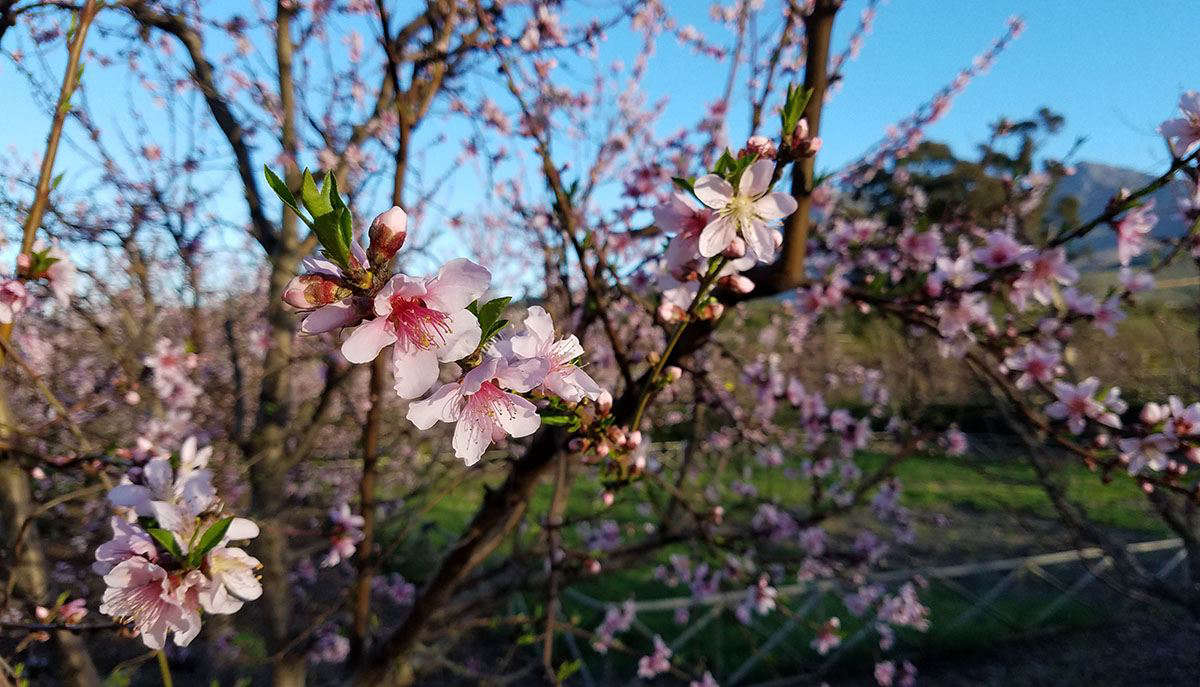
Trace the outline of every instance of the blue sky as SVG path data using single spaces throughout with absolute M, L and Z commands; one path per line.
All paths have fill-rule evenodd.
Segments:
M 1195 0 L 1157 0 L 1148 3 L 1123 0 L 1031 0 L 1007 2 L 976 0 L 891 0 L 883 3 L 860 56 L 845 68 L 845 83 L 824 114 L 819 168 L 832 169 L 852 159 L 880 137 L 888 125 L 901 118 L 943 86 L 1003 32 L 1006 18 L 1015 14 L 1025 18 L 1028 30 L 1001 55 L 994 67 L 958 96 L 946 117 L 928 130 L 929 138 L 947 141 L 963 152 L 985 137 L 988 123 L 1003 115 L 1021 118 L 1044 104 L 1066 116 L 1067 128 L 1048 152 L 1063 153 L 1077 135 L 1089 137 L 1077 157 L 1152 171 L 1166 163 L 1165 150 L 1154 128 L 1173 113 L 1180 91 L 1200 87 L 1200 53 L 1196 40 L 1200 3 Z M 651 99 L 669 95 L 671 102 L 659 125 L 660 134 L 694 124 L 722 86 L 726 68 L 664 37 L 650 67 L 646 88 Z M 24 80 L 6 60 L 0 60 L 0 84 L 7 96 L 0 114 L 0 143 L 31 155 L 43 146 L 48 117 L 30 100 Z M 86 76 L 93 103 L 119 123 L 126 117 L 125 95 L 135 90 L 120 68 L 90 70 Z M 667 5 L 681 23 L 712 29 L 705 0 L 671 0 Z M 457 178 L 446 198 L 449 213 L 478 199 L 478 181 L 469 169 Z M 637 44 L 628 31 L 617 30 L 601 48 L 602 62 L 632 59 Z M 835 53 L 843 48 L 866 0 L 848 0 L 835 28 Z M 66 148 L 56 170 L 86 175 L 86 162 Z M 461 123 L 435 121 L 429 130 L 446 130 L 454 146 L 468 131 Z M 221 209 L 232 218 L 242 213 L 240 195 L 232 185 Z M 744 124 L 744 111 L 736 111 L 731 119 L 731 139 L 736 145 Z M 496 89 L 495 99 L 504 100 L 494 81 L 479 77 L 475 87 Z M 607 17 L 607 3 L 584 3 Z M 245 7 L 231 0 L 215 0 L 217 7 Z M 334 57 L 345 55 L 341 42 L 334 42 Z M 14 48 L 14 30 L 5 40 L 4 49 Z

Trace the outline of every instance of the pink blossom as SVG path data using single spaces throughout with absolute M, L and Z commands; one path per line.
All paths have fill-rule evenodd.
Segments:
M 516 437 L 527 436 L 537 430 L 540 420 L 535 406 L 527 400 L 504 389 L 527 392 L 538 383 L 536 375 L 510 366 L 500 358 L 488 356 L 481 364 L 468 372 L 460 381 L 444 385 L 427 398 L 410 404 L 407 417 L 419 429 L 426 430 L 438 421 L 457 423 L 452 443 L 457 457 L 461 458 L 469 466 L 476 463 L 491 443 L 509 435 Z
M 201 625 L 199 610 L 185 606 L 184 599 L 187 590 L 183 582 L 174 582 L 162 567 L 143 558 L 135 557 L 122 562 L 103 577 L 107 586 L 99 610 L 121 622 L 131 622 L 141 635 L 144 644 L 151 649 L 160 650 L 165 646 L 167 633 L 173 632 L 175 645 L 186 647 L 199 632 Z
M 1167 435 L 1173 438 L 1190 436 L 1200 434 L 1200 401 L 1185 407 L 1178 397 L 1172 396 L 1167 400 L 1170 413 L 1166 428 Z
M 27 290 L 22 281 L 15 279 L 0 281 L 0 324 L 10 324 L 14 322 L 16 316 L 25 306 L 27 302 Z
M 678 280 L 685 281 L 691 276 L 698 276 L 699 238 L 702 231 L 713 220 L 713 211 L 697 203 L 692 197 L 681 192 L 674 192 L 666 203 L 656 207 L 653 212 L 655 223 L 665 232 L 676 234 L 668 245 L 664 258 L 668 269 Z
M 1093 376 L 1076 385 L 1057 379 L 1053 385 L 1053 391 L 1058 400 L 1047 406 L 1045 412 L 1052 418 L 1060 420 L 1066 419 L 1071 433 L 1078 434 L 1083 431 L 1087 418 L 1098 418 L 1105 414 L 1104 406 L 1094 398 L 1099 387 L 1099 380 Z
M 1154 278 L 1149 272 L 1136 272 L 1128 268 L 1122 267 L 1119 273 L 1119 281 L 1123 289 L 1132 295 L 1154 289 L 1155 282 Z
M 1179 101 L 1179 108 L 1183 116 L 1165 121 L 1159 126 L 1158 132 L 1169 140 L 1176 155 L 1184 157 L 1200 140 L 1200 92 L 1191 90 L 1182 94 Z
M 1042 305 L 1050 304 L 1056 284 L 1069 285 L 1079 279 L 1079 272 L 1067 262 L 1064 249 L 1058 248 L 1036 254 L 1023 266 L 1024 272 L 1013 284 L 1013 301 L 1019 309 L 1024 309 L 1026 296 L 1031 295 Z
M 1026 390 L 1032 387 L 1035 383 L 1048 384 L 1061 372 L 1060 362 L 1061 358 L 1060 354 L 1056 351 L 1044 348 L 1034 344 L 1030 344 L 1007 357 L 1004 362 L 1006 367 L 1010 370 L 1021 373 L 1015 383 L 1018 389 Z
M 1093 324 L 1107 335 L 1111 337 L 1116 335 L 1116 328 L 1119 323 L 1124 320 L 1126 316 L 1120 307 L 1120 302 L 1118 297 L 1114 296 L 1100 304 L 1093 316 Z
M 1157 216 L 1154 210 L 1154 199 L 1145 204 L 1129 211 L 1116 223 L 1115 228 L 1117 235 L 1117 250 L 1119 262 L 1123 266 L 1128 266 L 1133 258 L 1141 254 L 1145 250 L 1144 245 L 1147 237 L 1157 222 Z
M 106 575 L 118 564 L 131 558 L 140 557 L 153 562 L 157 557 L 157 550 L 149 534 L 136 525 L 118 517 L 112 517 L 110 522 L 114 535 L 113 539 L 98 546 L 95 552 L 96 561 L 92 566 L 93 571 L 100 575 Z
M 663 641 L 659 635 L 655 635 L 653 639 L 654 645 L 653 653 L 639 658 L 638 671 L 638 676 L 642 678 L 652 678 L 662 673 L 669 671 L 671 667 L 670 660 L 673 652 Z
M 351 363 L 365 363 L 374 359 L 385 346 L 394 344 L 392 354 L 396 393 L 402 398 L 416 398 L 428 391 L 437 381 L 440 362 L 451 362 L 469 355 L 478 346 L 481 333 L 477 318 L 465 307 L 486 292 L 490 282 L 490 273 L 484 268 L 466 259 L 455 259 L 444 265 L 435 277 L 414 278 L 401 274 L 395 275 L 375 297 L 373 307 L 376 317 L 357 327 L 342 345 L 342 353 Z
M 356 546 L 363 538 L 362 528 L 365 522 L 362 516 L 353 514 L 348 504 L 344 502 L 329 511 L 329 517 L 333 527 L 333 533 L 331 537 L 331 547 L 320 563 L 321 567 L 332 567 L 353 556 L 356 551 Z
M 907 228 L 900 236 L 898 240 L 898 247 L 905 258 L 919 268 L 924 268 L 934 263 L 937 258 L 942 247 L 942 239 L 937 229 L 918 232 L 911 228 Z
M 1167 467 L 1169 460 L 1167 453 L 1178 446 L 1177 442 L 1172 438 L 1160 433 L 1156 433 L 1145 437 L 1119 439 L 1118 444 L 1121 457 L 1128 465 L 1128 471 L 1130 475 L 1135 475 L 1147 467 L 1155 471 L 1161 471 Z
M 812 640 L 811 645 L 820 655 L 824 655 L 841 643 L 841 637 L 838 632 L 840 628 L 840 619 L 836 617 L 832 617 L 819 628 L 816 637 Z
M 874 678 L 880 687 L 891 687 L 896 673 L 896 665 L 891 661 L 884 661 L 876 664 L 874 668 Z
M 974 250 L 972 254 L 975 261 L 990 269 L 997 269 L 1020 262 L 1030 257 L 1032 249 L 1020 243 L 1009 233 L 1004 231 L 995 230 L 987 233 L 985 246 Z
M 702 231 L 699 238 L 699 252 L 706 258 L 719 254 L 739 235 L 746 241 L 747 255 L 760 262 L 773 261 L 777 246 L 776 232 L 768 226 L 795 212 L 797 206 L 796 201 L 789 194 L 769 191 L 776 163 L 769 160 L 758 160 L 743 172 L 736 191 L 729 182 L 714 174 L 705 175 L 695 182 L 695 193 L 704 204 L 717 211 L 717 216 Z
M 718 683 L 709 671 L 705 671 L 699 681 L 694 680 L 689 683 L 689 687 L 720 687 L 719 683 Z
M 577 403 L 584 399 L 597 400 L 602 389 L 589 375 L 573 362 L 584 354 L 584 350 L 577 337 L 573 334 L 556 341 L 553 324 L 549 314 L 541 306 L 533 306 L 528 309 L 524 325 L 524 332 L 498 344 L 509 353 L 506 357 L 512 359 L 536 361 L 545 370 L 544 377 L 538 386 L 568 402 Z

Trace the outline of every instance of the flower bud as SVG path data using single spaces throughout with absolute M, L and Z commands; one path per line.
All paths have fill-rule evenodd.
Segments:
M 757 154 L 760 159 L 774 159 L 777 152 L 776 146 L 772 140 L 764 136 L 758 135 L 749 137 L 742 152 L 744 154 Z
M 754 282 L 746 276 L 739 274 L 732 274 L 719 278 L 720 285 L 736 293 L 744 294 L 749 293 L 754 289 Z
M 590 574 L 598 574 L 601 570 L 601 566 L 600 562 L 594 559 L 588 559 L 586 566 L 587 570 Z
M 610 392 L 606 390 L 602 390 L 596 401 L 597 408 L 601 414 L 606 414 L 611 410 L 613 403 L 613 398 Z
M 369 237 L 368 260 L 373 267 L 380 267 L 386 265 L 395 255 L 405 242 L 407 234 L 407 214 L 399 206 L 395 206 L 376 217 L 371 224 L 368 233 Z
M 707 320 L 715 320 L 721 317 L 725 308 L 720 302 L 711 302 L 706 304 L 700 309 L 699 314 L 700 319 Z
M 611 491 L 604 491 L 601 497 L 602 502 L 605 507 L 610 507 L 614 504 L 615 500 L 615 494 Z
M 671 365 L 666 367 L 665 367 L 663 371 L 666 378 L 669 382 L 674 382 L 679 380 L 682 376 L 682 370 L 679 366 Z
M 298 309 L 309 310 L 327 305 L 351 295 L 351 291 L 336 280 L 323 274 L 310 273 L 297 276 L 292 279 L 286 287 L 282 298 L 288 304 Z
M 726 258 L 733 259 L 737 259 L 744 256 L 746 252 L 746 245 L 744 240 L 740 237 L 735 237 L 725 249 L 723 253 Z
M 1140 415 L 1141 420 L 1148 425 L 1154 425 L 1163 420 L 1166 416 L 1166 408 L 1154 402 L 1149 402 L 1143 408 Z
M 635 430 L 628 433 L 626 440 L 626 446 L 631 450 L 639 447 L 642 442 L 642 434 L 639 430 Z

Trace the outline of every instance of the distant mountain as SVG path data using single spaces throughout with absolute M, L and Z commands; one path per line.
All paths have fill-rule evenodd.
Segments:
M 1083 222 L 1103 212 L 1109 200 L 1123 188 L 1136 190 L 1153 180 L 1153 176 L 1134 170 L 1097 163 L 1084 162 L 1076 165 L 1076 173 L 1062 179 L 1052 195 L 1052 203 L 1063 197 L 1075 197 L 1079 202 L 1079 217 Z M 1156 237 L 1178 237 L 1186 231 L 1186 227 L 1178 212 L 1178 202 L 1187 192 L 1186 184 L 1179 179 L 1152 194 L 1159 220 L 1153 232 Z M 1115 263 L 1116 236 L 1110 227 L 1099 227 L 1080 243 L 1076 259 L 1089 269 L 1108 269 Z

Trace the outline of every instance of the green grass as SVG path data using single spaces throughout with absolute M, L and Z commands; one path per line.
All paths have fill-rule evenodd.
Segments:
M 957 535 L 949 547 L 956 563 L 1004 557 L 996 549 L 1005 533 L 996 531 L 1005 518 L 1016 516 L 1054 522 L 1055 512 L 1027 463 L 1017 457 L 1004 460 L 926 455 L 904 460 L 894 471 L 904 485 L 902 500 L 920 519 L 936 512 L 950 519 L 950 532 L 918 528 L 918 538 Z M 1023 583 L 993 603 L 994 613 L 983 613 L 956 629 L 949 623 L 972 604 L 937 581 L 920 594 L 931 610 L 932 629 L 927 633 L 904 632 L 899 636 L 902 649 L 943 654 L 983 649 L 1020 632 L 997 617 L 1028 620 L 1042 610 L 1058 592 Z M 476 510 L 485 483 L 495 486 L 501 476 L 496 471 L 486 476 L 480 471 L 459 485 L 453 493 L 428 509 L 427 526 L 410 536 L 389 564 L 414 581 L 425 577 Z M 1070 497 L 1086 507 L 1096 523 L 1125 532 L 1136 540 L 1170 536 L 1131 481 L 1118 479 L 1109 485 L 1081 467 L 1072 467 L 1063 473 Z M 690 641 L 680 655 L 690 665 L 703 665 L 726 675 L 737 667 L 788 618 L 780 613 L 756 618 L 751 626 L 741 625 L 729 610 Z M 843 637 L 851 638 L 861 625 L 835 596 L 828 596 L 748 677 L 753 680 L 811 670 L 825 660 L 809 647 L 817 621 L 836 615 L 843 621 Z M 648 599 L 687 596 L 686 587 L 669 588 L 653 578 L 653 568 L 682 547 L 662 551 L 634 570 L 606 571 L 573 587 L 593 598 L 616 603 L 628 598 Z M 732 462 L 738 475 L 743 464 L 751 466 L 750 475 L 762 495 L 784 503 L 805 504 L 810 494 L 805 481 L 784 479 L 779 469 L 766 470 L 747 457 Z M 655 491 L 634 485 L 604 515 L 623 524 L 626 542 L 636 539 L 635 524 L 644 520 L 635 509 Z M 568 518 L 595 512 L 601 488 L 588 471 L 580 471 L 568 505 Z M 1087 628 L 1103 620 L 1102 613 L 1084 603 L 1072 600 L 1049 620 L 1054 626 Z M 603 658 L 586 648 L 582 649 L 590 667 L 630 676 L 636 669 L 636 657 L 615 650 Z M 551 486 L 543 483 L 534 493 L 523 536 L 528 543 L 541 536 L 539 521 L 549 505 Z M 642 613 L 637 620 L 669 642 L 682 631 L 670 612 Z M 858 671 L 878 654 L 874 635 L 846 654 L 835 670 Z M 603 613 L 568 599 L 564 609 L 577 626 L 589 630 L 599 625 Z M 649 650 L 650 640 L 634 629 L 620 638 L 640 653 Z M 871 471 L 887 459 L 884 453 L 867 453 L 857 458 L 864 471 Z M 384 526 L 383 541 L 401 532 L 403 518 Z M 1047 550 L 1035 535 L 1027 535 L 1031 553 Z M 536 595 L 527 598 L 534 616 L 540 612 Z M 571 544 L 578 545 L 578 538 L 570 527 L 564 534 Z M 691 610 L 693 621 L 709 610 L 705 607 Z M 793 598 L 786 604 L 795 609 L 801 602 Z M 509 555 L 509 544 L 495 556 Z

